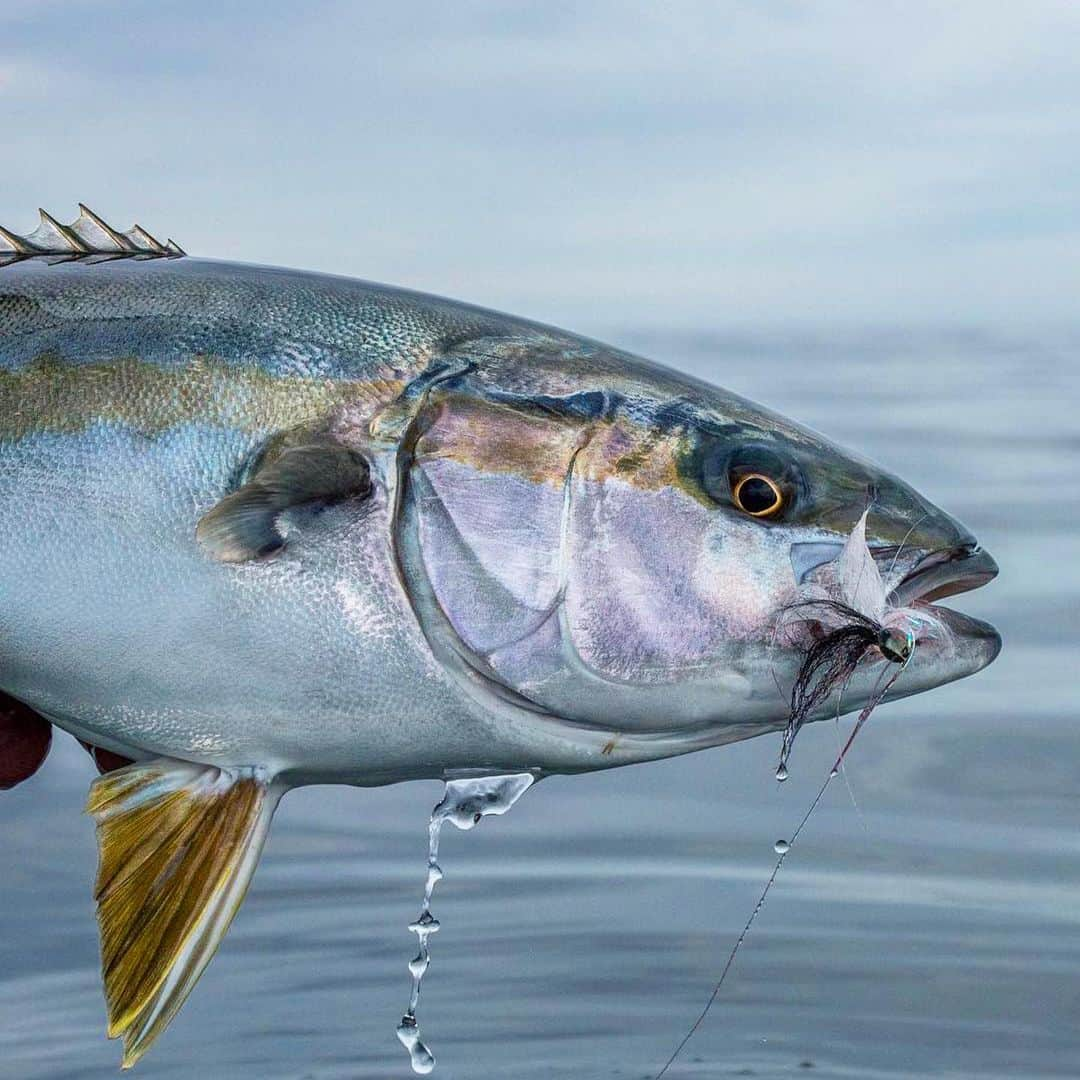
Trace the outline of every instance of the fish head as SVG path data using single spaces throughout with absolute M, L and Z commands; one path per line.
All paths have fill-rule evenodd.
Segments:
M 827 696 L 811 719 L 864 708 L 892 674 L 891 662 L 904 664 L 890 688 L 890 697 L 904 697 L 974 674 L 990 664 L 1001 650 L 1001 637 L 990 624 L 937 604 L 938 600 L 980 587 L 997 576 L 997 564 L 966 527 L 895 474 L 807 428 L 754 404 L 724 393 L 726 423 L 716 425 L 702 419 L 695 427 L 694 450 L 682 458 L 688 484 L 713 499 L 714 512 L 705 552 L 741 547 L 747 566 L 756 567 L 757 606 L 745 595 L 734 611 L 743 613 L 744 667 L 750 667 L 764 655 L 785 716 L 791 703 L 789 691 L 811 644 L 849 618 L 837 606 L 854 609 L 906 643 L 902 655 L 875 647 L 845 682 L 843 694 Z M 764 701 L 772 698 L 758 666 L 755 687 L 766 686 Z
M 517 363 L 471 375 L 433 395 L 414 436 L 397 536 L 400 563 L 421 624 L 446 663 L 463 666 L 498 699 L 586 727 L 649 739 L 682 733 L 697 746 L 774 729 L 788 718 L 791 686 L 815 623 L 792 613 L 806 598 L 836 590 L 839 558 L 865 511 L 866 544 L 893 622 L 918 643 L 895 694 L 913 693 L 976 672 L 996 656 L 1000 639 L 988 625 L 929 605 L 930 600 L 989 581 L 997 567 L 962 526 L 896 477 L 806 428 L 736 395 L 635 359 L 605 354 L 523 375 Z M 869 698 L 886 657 L 874 650 L 880 664 L 850 680 L 843 708 L 857 708 Z

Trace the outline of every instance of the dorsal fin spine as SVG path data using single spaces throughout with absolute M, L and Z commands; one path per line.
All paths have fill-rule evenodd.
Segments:
M 166 253 L 166 248 L 156 238 L 140 225 L 136 224 L 125 236 L 143 252 Z
M 12 247 L 14 254 L 22 256 L 33 256 L 41 253 L 21 237 L 13 233 L 0 225 L 0 236 Z
M 121 251 L 131 250 L 132 246 L 125 236 L 110 225 L 83 203 L 79 203 L 80 215 L 88 219 L 111 239 Z
M 187 253 L 171 239 L 164 245 L 141 225 L 137 224 L 124 233 L 111 226 L 84 204 L 79 203 L 80 217 L 71 225 L 64 225 L 45 210 L 39 209 L 41 223 L 31 237 L 20 236 L 0 225 L 0 267 L 16 262 L 34 259 L 56 262 L 132 258 L 146 259 L 182 257 Z
M 78 254 L 88 254 L 89 250 L 83 241 L 69 227 L 65 226 L 58 221 L 44 209 L 39 207 L 39 214 L 42 222 L 50 227 L 68 244 L 71 251 Z

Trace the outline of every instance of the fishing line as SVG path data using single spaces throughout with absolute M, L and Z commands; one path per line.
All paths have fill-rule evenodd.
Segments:
M 847 793 L 865 836 L 870 837 L 869 827 L 856 798 L 846 765 L 846 763 L 842 763 L 840 769 Z M 841 688 L 838 696 L 837 711 L 835 719 L 838 751 L 841 747 L 842 735 L 840 729 L 840 722 L 842 710 L 842 697 L 848 686 L 847 681 Z
M 903 538 L 891 562 L 887 573 L 890 577 L 895 567 L 897 562 L 908 540 L 921 523 L 926 520 L 929 514 L 923 514 L 909 529 Z
M 764 904 L 784 862 L 822 799 L 832 780 L 844 765 L 845 758 L 854 740 L 868 718 L 909 664 L 914 651 L 913 643 L 908 655 L 879 690 L 875 692 L 860 714 L 850 734 L 828 774 L 786 845 L 778 854 L 778 858 L 757 902 L 729 954 L 726 962 L 708 1000 L 698 1016 L 654 1079 L 662 1080 L 683 1049 L 701 1026 L 718 996 L 741 947 Z

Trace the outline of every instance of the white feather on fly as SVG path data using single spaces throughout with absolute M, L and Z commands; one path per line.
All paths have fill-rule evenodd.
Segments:
M 837 557 L 835 574 L 838 588 L 843 602 L 863 615 L 879 623 L 883 620 L 887 605 L 887 595 L 880 572 L 866 542 L 866 525 L 869 508 L 863 513 L 851 532 L 841 552 Z

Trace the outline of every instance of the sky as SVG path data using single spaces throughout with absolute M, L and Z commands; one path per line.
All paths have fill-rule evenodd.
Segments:
M 125 228 L 136 220 L 195 254 L 336 272 L 445 294 L 589 332 L 615 327 L 739 330 L 785 327 L 1076 327 L 1080 291 L 1080 3 L 1002 0 L 919 2 L 498 3 L 158 2 L 6 0 L 0 8 L 0 222 L 23 233 L 33 228 L 38 205 L 69 221 L 81 200 Z

